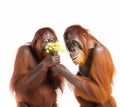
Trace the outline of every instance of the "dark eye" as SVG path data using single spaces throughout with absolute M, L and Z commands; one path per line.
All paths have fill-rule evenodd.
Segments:
M 50 40 L 46 39 L 45 38 L 44 43 L 48 43 L 49 41 Z
M 79 45 L 77 41 L 73 40 L 72 43 L 73 46 L 75 46 L 79 47 Z
M 72 43 L 72 45 L 76 48 L 82 49 L 81 44 L 80 46 L 80 42 L 79 44 L 78 41 L 73 40 Z
M 55 39 L 51 39 L 51 40 L 49 41 L 53 43 L 57 41 Z

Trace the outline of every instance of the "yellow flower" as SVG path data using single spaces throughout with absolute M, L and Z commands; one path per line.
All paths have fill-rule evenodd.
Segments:
M 57 55 L 58 53 L 58 51 L 64 52 L 65 50 L 65 49 L 60 43 L 56 42 L 54 43 L 48 43 L 45 47 L 46 53 L 49 53 L 53 55 Z

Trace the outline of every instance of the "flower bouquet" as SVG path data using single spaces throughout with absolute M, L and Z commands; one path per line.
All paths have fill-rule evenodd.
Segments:
M 45 47 L 46 53 L 48 53 L 52 55 L 57 55 L 58 53 L 58 51 L 64 52 L 65 50 L 65 49 L 60 43 L 56 42 L 54 43 L 48 43 Z

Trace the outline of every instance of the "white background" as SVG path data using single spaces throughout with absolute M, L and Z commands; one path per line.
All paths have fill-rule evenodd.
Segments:
M 48 26 L 54 29 L 61 43 L 63 42 L 63 34 L 65 29 L 69 26 L 73 24 L 79 24 L 88 29 L 89 29 L 92 34 L 108 48 L 111 53 L 116 69 L 116 73 L 114 77 L 113 93 L 112 93 L 115 98 L 118 105 L 118 107 L 120 107 L 120 71 L 120 15 L 120 5 L 119 0 L 67 0 L 69 1 L 61 0 L 6 0 L 1 0 L 0 3 L 0 107 L 7 107 L 9 104 L 9 107 L 16 107 L 15 104 L 14 98 L 11 94 L 9 90 L 9 82 L 13 71 L 14 61 L 17 49 L 20 45 L 24 44 L 27 42 L 31 41 L 36 31 L 40 28 Z M 58 100 L 60 107 L 78 107 L 78 104 L 74 97 L 72 91 L 68 88 L 67 84 L 64 90 L 64 91 L 64 92 L 58 99 Z M 74 66 L 70 59 L 67 53 L 61 55 L 61 63 L 65 64 L 70 70 L 74 75 L 77 71 L 77 66 Z

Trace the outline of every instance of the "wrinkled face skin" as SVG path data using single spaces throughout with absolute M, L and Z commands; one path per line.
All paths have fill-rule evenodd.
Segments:
M 39 37 L 38 40 L 37 40 L 35 48 L 36 48 L 38 55 L 42 56 L 43 58 L 47 56 L 48 55 L 45 51 L 45 46 L 49 43 L 53 43 L 57 41 L 57 39 L 51 32 L 47 31 L 48 32 L 45 32 L 41 40 L 40 39 Z
M 78 37 L 74 35 L 69 34 L 67 35 L 66 35 L 65 39 L 65 43 L 68 50 L 71 58 L 74 64 L 81 66 L 85 64 L 86 58 L 85 52 L 84 51 L 84 47 L 82 43 L 78 38 Z
M 42 56 L 45 57 L 48 55 L 45 51 L 45 46 L 49 43 L 53 43 L 57 42 L 57 40 L 55 36 L 51 33 L 50 32 L 46 32 L 43 37 L 42 41 L 41 42 L 41 46 L 43 51 Z
M 57 41 L 55 36 L 51 33 L 50 32 L 46 32 L 44 35 L 42 40 L 41 43 L 42 48 L 46 48 L 44 47 L 49 43 L 55 43 Z

